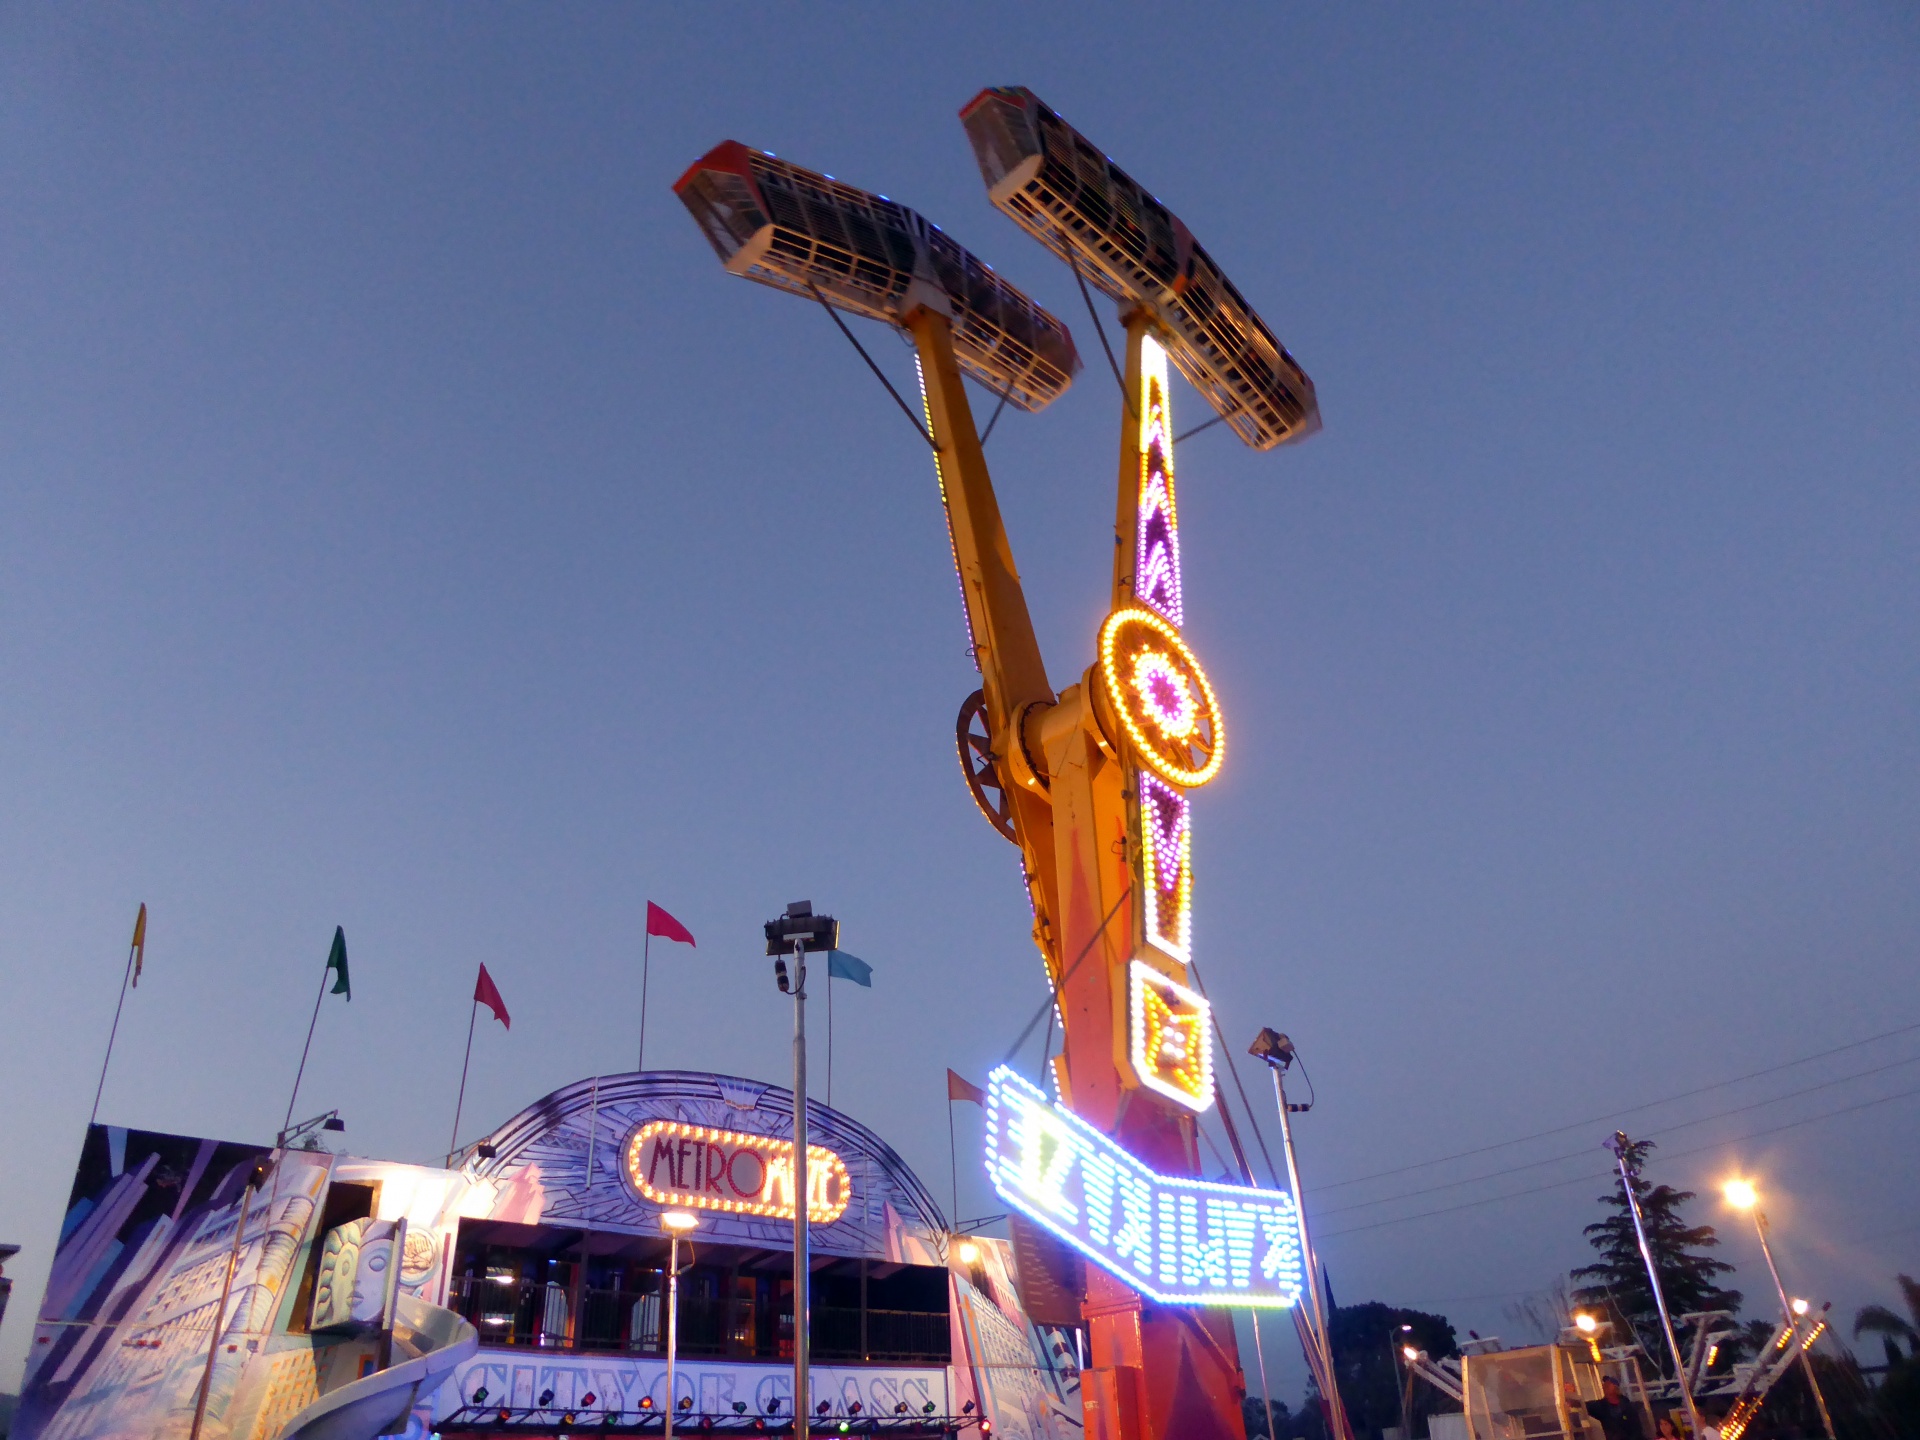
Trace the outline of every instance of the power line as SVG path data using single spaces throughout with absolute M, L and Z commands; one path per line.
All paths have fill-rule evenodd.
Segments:
M 1920 1063 L 1920 1054 L 1877 1066 L 1835 1079 L 1673 1124 L 1651 1132 L 1656 1136 L 1664 1135 L 1841 1085 L 1892 1069 Z M 1370 1200 L 1329 1208 L 1320 1213 L 1327 1215 L 1392 1203 L 1396 1201 L 1459 1187 L 1589 1156 L 1590 1151 L 1582 1150 L 1513 1166 L 1480 1175 Z
M 1646 1164 L 1658 1164 L 1743 1143 L 1747 1141 L 1920 1094 L 1920 1087 L 1751 1132 L 1745 1135 L 1649 1158 Z M 1349 1227 L 1322 1235 L 1327 1239 L 1479 1207 L 1604 1178 L 1604 1172 L 1591 1172 L 1564 1180 L 1423 1212 Z
M 1861 1040 L 1701 1087 L 1517 1138 L 1478 1147 L 1457 1153 L 1315 1187 L 1322 1192 L 1434 1166 L 1582 1128 L 1741 1083 L 1870 1045 L 1882 1040 L 1920 1030 L 1920 1021 Z

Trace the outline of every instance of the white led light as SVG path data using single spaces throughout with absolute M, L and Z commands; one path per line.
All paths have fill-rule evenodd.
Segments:
M 1304 1283 L 1297 1210 L 1289 1193 L 1160 1175 L 1004 1065 L 989 1076 L 985 1160 L 990 1181 L 1001 1198 L 1146 1297 L 1163 1304 L 1288 1307 L 1298 1302 Z

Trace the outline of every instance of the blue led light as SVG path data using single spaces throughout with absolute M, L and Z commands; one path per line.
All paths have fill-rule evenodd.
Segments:
M 1163 1304 L 1290 1308 L 1300 1297 L 1304 1283 L 1295 1198 L 1284 1192 L 1160 1175 L 1004 1065 L 990 1075 L 986 1113 L 986 1169 L 1000 1197 L 1146 1297 Z

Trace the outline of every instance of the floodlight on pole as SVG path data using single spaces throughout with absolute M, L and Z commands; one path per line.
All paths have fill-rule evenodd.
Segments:
M 791 902 L 783 915 L 763 925 L 767 956 L 775 958 L 776 986 L 794 1000 L 793 1081 L 793 1172 L 794 1432 L 796 1440 L 806 1440 L 808 1433 L 809 1315 L 810 1267 L 805 1012 L 805 954 L 834 950 L 839 940 L 838 922 L 831 916 L 814 914 L 810 900 Z M 785 956 L 790 954 L 794 963 L 790 973 Z

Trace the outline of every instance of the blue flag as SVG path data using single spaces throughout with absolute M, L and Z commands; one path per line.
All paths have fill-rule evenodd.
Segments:
M 841 950 L 834 949 L 829 951 L 828 964 L 829 977 L 846 979 L 867 988 L 871 988 L 872 967 L 861 959 Z

